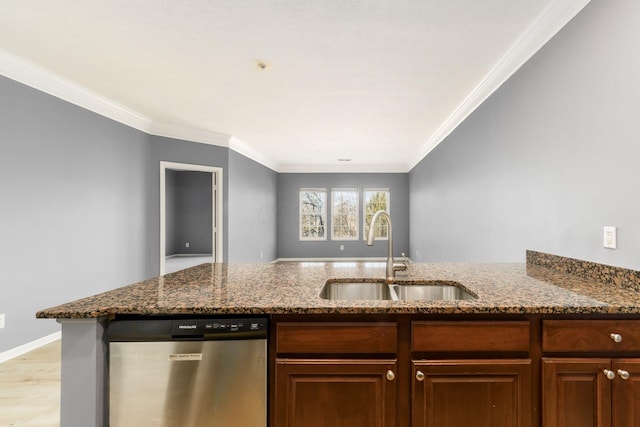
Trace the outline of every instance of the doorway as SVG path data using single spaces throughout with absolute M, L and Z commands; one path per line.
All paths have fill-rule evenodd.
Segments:
M 165 274 L 205 262 L 223 262 L 222 210 L 223 203 L 222 184 L 222 168 L 199 165 L 160 161 L 160 276 Z

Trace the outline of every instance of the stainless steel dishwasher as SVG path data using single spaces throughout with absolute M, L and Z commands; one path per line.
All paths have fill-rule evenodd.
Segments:
M 114 427 L 255 427 L 267 425 L 267 377 L 266 366 L 267 344 L 267 318 L 196 318 L 184 319 L 113 320 L 107 330 L 109 345 L 109 426 Z

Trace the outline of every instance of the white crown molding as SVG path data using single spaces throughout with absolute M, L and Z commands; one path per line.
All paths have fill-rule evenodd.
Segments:
M 407 173 L 409 170 L 406 165 L 402 164 L 381 165 L 377 164 L 369 165 L 354 164 L 316 165 L 287 164 L 285 165 L 281 165 L 278 172 L 283 173 Z
M 24 84 L 121 123 L 149 134 L 202 143 L 227 147 L 277 172 L 284 173 L 406 173 L 410 171 L 510 77 L 592 0 L 557 0 L 549 5 L 515 43 L 473 91 L 464 99 L 447 119 L 420 148 L 412 161 L 401 165 L 294 165 L 279 164 L 235 137 L 213 131 L 197 129 L 160 122 L 155 122 L 150 118 L 18 57 L 0 47 L 0 74 Z
M 151 123 L 148 133 L 153 135 L 167 137 L 194 142 L 226 147 L 229 147 L 229 144 L 231 136 L 218 132 L 182 126 L 155 121 Z
M 22 59 L 0 48 L 0 74 L 6 77 L 68 102 L 96 113 L 110 119 L 152 135 L 194 142 L 227 147 L 277 172 L 281 172 L 277 163 L 266 157 L 245 143 L 234 137 L 222 133 L 155 121 L 68 80 L 61 77 L 43 68 Z
M 11 79 L 76 105 L 134 128 L 148 133 L 151 123 L 151 119 L 109 99 L 100 95 L 34 64 L 24 60 L 0 48 L 0 74 Z
M 480 83 L 463 101 L 427 141 L 421 147 L 414 160 L 407 165 L 407 170 L 411 170 L 492 94 L 524 64 L 534 55 L 573 18 L 592 0 L 559 0 L 548 5 L 545 9 L 533 23 L 517 40 Z
M 279 169 L 280 165 L 248 145 L 237 138 L 232 136 L 229 141 L 229 148 L 238 153 L 250 159 L 255 161 L 272 170 L 276 172 L 281 172 Z
M 20 58 L 1 48 L 0 49 L 0 75 L 16 81 L 95 113 L 151 135 L 219 146 L 227 147 L 279 173 L 406 173 L 409 169 L 404 165 L 281 165 L 251 147 L 237 138 L 218 132 L 155 121 L 150 118 L 59 76 L 37 65 Z

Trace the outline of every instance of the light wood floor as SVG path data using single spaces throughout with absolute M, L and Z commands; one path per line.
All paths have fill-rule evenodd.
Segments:
M 59 340 L 31 352 L 0 364 L 0 427 L 18 426 L 59 427 L 60 409 L 60 393 L 61 345 Z
M 170 256 L 165 259 L 165 274 L 167 274 L 204 263 L 211 263 L 213 260 L 212 256 Z

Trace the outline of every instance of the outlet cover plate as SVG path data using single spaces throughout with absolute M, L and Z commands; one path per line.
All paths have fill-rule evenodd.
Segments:
M 0 329 L 4 328 L 5 326 L 5 314 L 0 314 Z
M 617 248 L 617 244 L 616 227 L 610 226 L 605 226 L 604 229 L 604 237 L 603 235 L 604 240 L 603 244 L 604 248 L 615 249 Z

